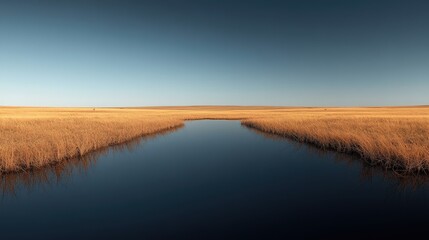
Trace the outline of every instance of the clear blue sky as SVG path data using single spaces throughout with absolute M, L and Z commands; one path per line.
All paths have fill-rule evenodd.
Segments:
M 165 105 L 296 105 L 304 106 L 409 105 L 429 104 L 429 3 L 425 1 L 379 1 L 375 0 L 343 1 L 127 1 L 0 1 L 0 105 L 53 106 L 142 106 Z

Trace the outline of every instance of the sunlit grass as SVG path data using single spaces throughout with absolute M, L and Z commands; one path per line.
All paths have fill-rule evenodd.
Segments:
M 367 108 L 292 108 L 270 107 L 227 107 L 201 106 L 197 107 L 121 108 L 20 108 L 8 107 L 0 108 L 0 170 L 4 172 L 35 168 L 85 154 L 99 148 L 121 143 L 140 136 L 153 133 L 183 125 L 183 120 L 212 119 L 240 119 L 244 125 L 263 131 L 276 134 L 338 151 L 357 154 L 373 163 L 390 168 L 412 171 L 423 171 L 429 169 L 429 107 Z

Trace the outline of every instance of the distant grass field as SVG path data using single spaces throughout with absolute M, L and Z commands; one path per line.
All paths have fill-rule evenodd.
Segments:
M 368 162 L 399 171 L 412 172 L 424 172 L 429 170 L 429 107 L 397 107 L 349 108 L 310 108 L 288 107 L 251 107 L 229 106 L 197 106 L 193 107 L 159 107 L 137 108 L 48 108 L 0 107 L 0 172 L 18 171 L 33 168 L 39 168 L 46 165 L 83 155 L 94 150 L 128 141 L 137 137 L 181 126 L 185 120 L 212 119 L 239 119 L 243 125 L 265 132 L 275 134 L 303 142 L 310 143 L 322 148 L 335 150 L 341 152 L 357 154 Z

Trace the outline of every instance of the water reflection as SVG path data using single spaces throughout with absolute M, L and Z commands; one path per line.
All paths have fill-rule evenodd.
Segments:
M 22 172 L 4 174 L 0 175 L 0 187 L 3 196 L 15 195 L 17 189 L 22 188 L 29 189 L 67 182 L 73 176 L 85 174 L 92 167 L 96 165 L 98 159 L 103 156 L 107 155 L 111 152 L 133 151 L 144 141 L 148 141 L 155 137 L 168 134 L 176 131 L 182 128 L 182 126 L 176 128 L 134 139 L 122 144 L 115 145 L 97 150 L 78 158 L 71 159 L 41 168 L 33 169 Z M 378 166 L 372 165 L 357 156 L 337 152 L 328 150 L 324 150 L 310 144 L 303 144 L 290 139 L 273 134 L 267 133 L 242 125 L 242 127 L 247 129 L 252 132 L 269 139 L 287 142 L 288 145 L 293 147 L 295 151 L 305 151 L 317 156 L 322 160 L 326 160 L 326 156 L 331 156 L 335 162 L 349 166 L 351 168 L 360 167 L 360 178 L 362 182 L 371 182 L 375 178 L 380 177 L 385 180 L 394 183 L 399 192 L 411 190 L 415 190 L 428 184 L 429 180 L 429 176 L 420 174 L 411 175 L 411 174 L 406 175 Z
M 31 169 L 26 171 L 0 174 L 0 188 L 2 192 L 2 196 L 14 196 L 17 190 L 21 188 L 29 189 L 67 182 L 71 177 L 75 177 L 78 175 L 86 174 L 90 168 L 96 165 L 98 159 L 103 156 L 107 155 L 111 152 L 115 152 L 132 151 L 145 141 L 151 140 L 156 137 L 168 134 L 177 131 L 184 126 L 179 126 L 155 134 L 151 134 L 136 138 L 121 144 L 113 145 L 108 147 L 102 148 L 84 155 L 76 158 L 70 159 L 40 168 Z
M 0 202 L 0 223 L 3 239 L 108 239 L 112 238 L 131 239 L 289 239 L 326 239 L 352 237 L 361 239 L 370 236 L 379 239 L 424 234 L 426 217 L 429 213 L 429 189 L 424 178 L 411 176 L 403 177 L 376 167 L 372 167 L 352 156 L 330 152 L 275 136 L 263 134 L 241 127 L 239 121 L 194 121 L 186 123 L 186 128 L 173 134 L 143 142 L 145 138 L 99 151 L 80 159 L 72 160 L 46 168 L 2 177 L 2 187 L 6 196 Z
M 389 182 L 394 183 L 397 188 L 397 191 L 401 192 L 411 190 L 417 190 L 417 189 L 428 185 L 429 179 L 429 175 L 407 173 L 409 174 L 404 174 L 401 172 L 390 169 L 386 169 L 379 165 L 374 165 L 356 155 L 341 153 L 331 150 L 322 149 L 311 144 L 303 144 L 291 139 L 274 134 L 263 132 L 254 128 L 249 127 L 245 125 L 241 126 L 253 132 L 266 138 L 278 141 L 283 141 L 294 147 L 295 151 L 305 151 L 320 157 L 320 159 L 325 160 L 327 156 L 332 156 L 334 160 L 340 164 L 344 164 L 352 168 L 359 166 L 360 170 L 360 179 L 364 182 L 371 182 L 374 178 L 379 177 Z

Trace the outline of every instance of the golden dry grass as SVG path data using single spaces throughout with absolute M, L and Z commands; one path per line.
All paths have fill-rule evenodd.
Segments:
M 123 111 L 113 110 L 71 109 L 39 109 L 21 108 L 19 109 L 1 109 L 0 114 L 0 130 L 1 134 L 0 143 L 0 167 L 2 171 L 15 171 L 28 168 L 41 166 L 68 158 L 72 158 L 106 146 L 121 143 L 145 134 L 150 134 L 182 125 L 182 120 L 148 114 L 142 114 L 138 111 L 132 110 Z
M 429 107 L 354 108 L 308 108 L 213 106 L 197 106 L 193 107 L 112 108 L 72 108 L 28 108 L 6 107 L 0 108 L 0 172 L 7 172 L 39 167 L 85 154 L 99 148 L 124 142 L 137 137 L 181 126 L 184 120 L 211 119 L 242 119 L 242 124 L 265 132 L 272 133 L 342 152 L 355 153 L 375 164 L 379 164 L 389 168 L 411 171 L 424 171 L 429 169 Z
M 372 164 L 381 165 L 399 171 L 426 171 L 429 167 L 429 110 L 423 109 L 392 109 L 348 110 L 332 112 L 301 113 L 269 118 L 252 119 L 243 121 L 244 125 L 266 132 L 284 136 L 302 142 L 310 143 L 325 149 L 331 149 L 340 152 L 357 154 Z

